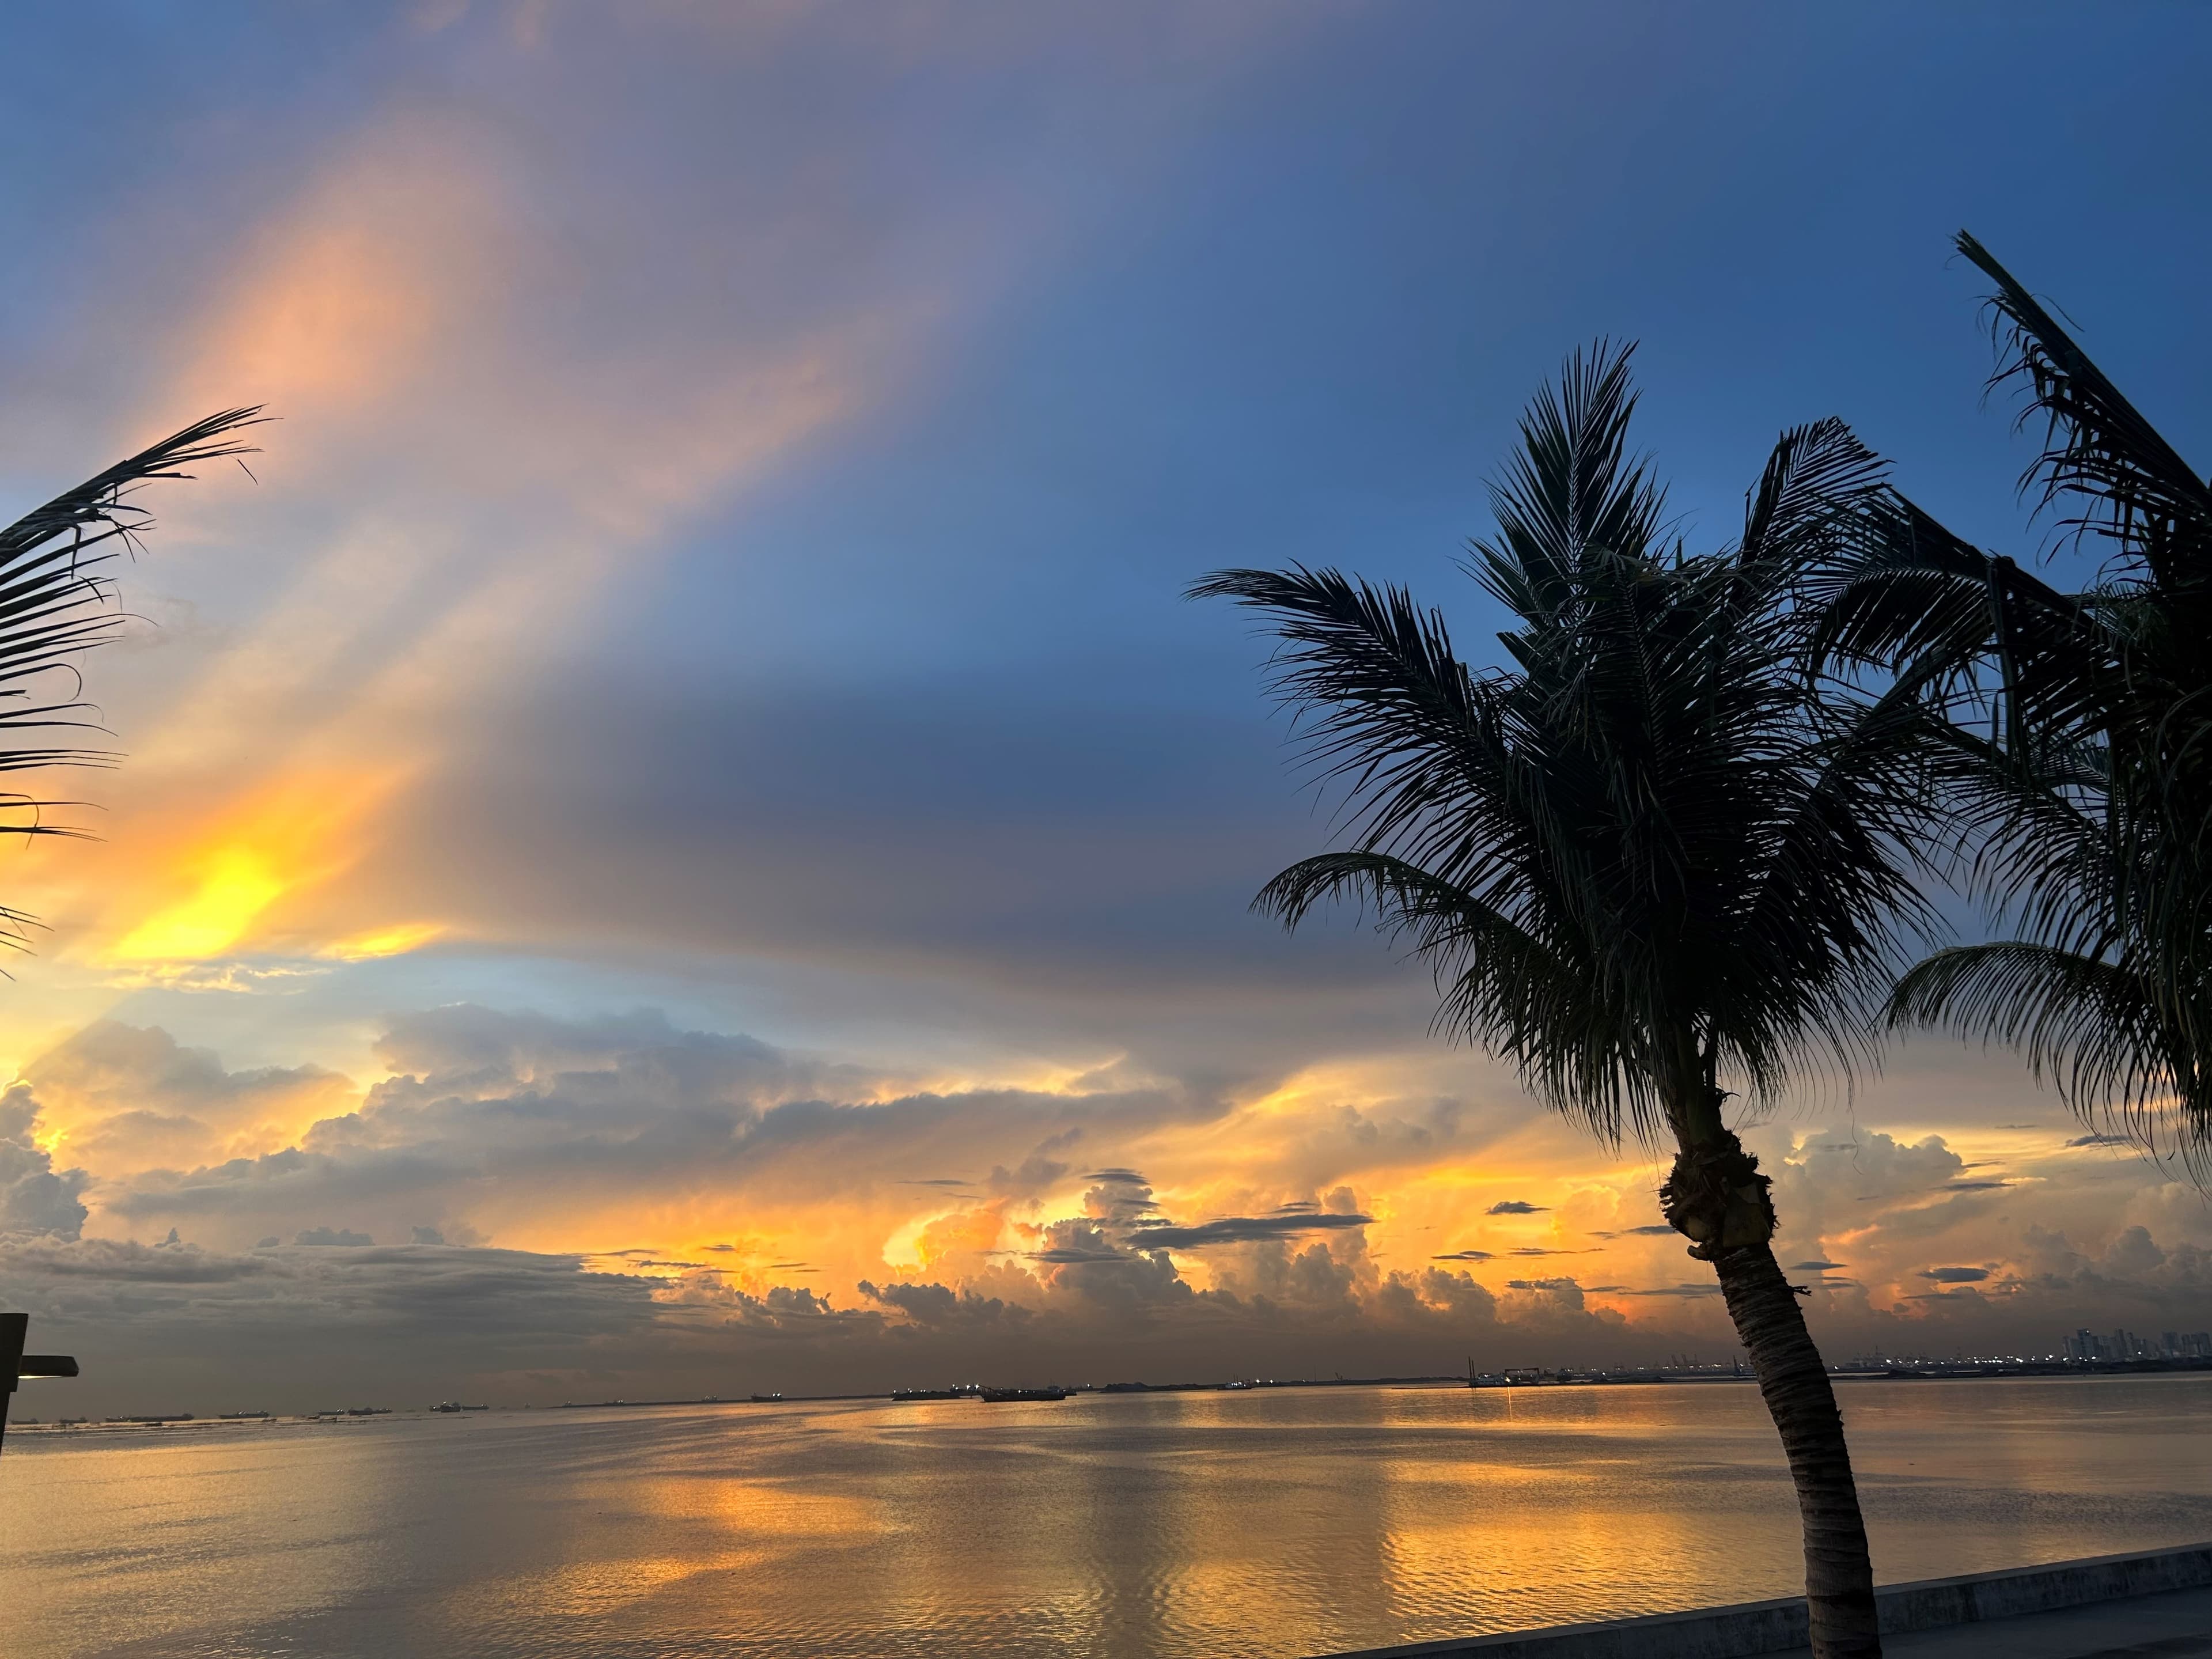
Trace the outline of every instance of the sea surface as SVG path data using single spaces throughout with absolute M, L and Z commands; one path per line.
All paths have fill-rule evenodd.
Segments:
M 1797 1519 L 1775 1436 L 1751 1387 L 1714 1383 L 1571 1389 L 1348 1388 L 1073 1398 L 1063 1403 L 884 1402 L 488 1413 L 324 1425 L 215 1425 L 108 1436 L 10 1432 L 0 1463 L 0 1635 L 11 1656 L 260 1659 L 264 1656 L 1296 1656 L 1788 1594 L 1801 1587 Z M 1881 1579 L 1890 1582 L 2212 1539 L 2212 1376 L 2130 1379 L 1848 1382 L 1841 1389 Z

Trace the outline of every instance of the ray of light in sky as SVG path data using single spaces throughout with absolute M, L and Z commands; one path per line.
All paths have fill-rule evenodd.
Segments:
M 21 508 L 215 406 L 267 404 L 258 454 L 149 496 L 161 521 L 122 580 L 132 634 L 86 667 L 126 764 L 82 781 L 100 842 L 9 848 L 0 896 L 52 924 L 0 1000 L 0 1285 L 114 1377 L 160 1346 L 211 1390 L 249 1364 L 300 1394 L 437 1369 L 474 1394 L 865 1386 L 978 1372 L 1416 1370 L 1723 1348 L 1709 1279 L 1656 1224 L 1653 1160 L 1598 1149 L 1537 1113 L 1505 1070 L 1430 1036 L 1427 979 L 1348 922 L 1287 941 L 1245 908 L 1259 883 L 1329 834 L 1256 687 L 1257 641 L 1179 591 L 1207 568 L 1305 559 L 1412 582 L 1477 640 L 1496 624 L 1455 566 L 1526 398 L 1571 348 L 1599 336 L 1641 338 L 1642 424 L 1692 542 L 1723 539 L 1778 429 L 1831 413 L 1851 421 L 1929 507 L 1993 548 L 2039 547 L 2013 484 L 2031 449 L 1991 404 L 1974 274 L 1946 258 L 1961 224 L 2069 311 L 2099 357 L 2200 467 L 2212 457 L 2201 284 L 2212 23 L 2186 7 L 1407 7 L 444 3 L 52 9 L 14 21 L 20 82 L 0 151 L 0 489 Z M 1809 1090 L 1753 1132 L 1830 1347 L 2048 1347 L 2084 1320 L 2197 1329 L 2212 1316 L 2212 1216 L 2187 1183 L 2074 1121 L 2007 1057 L 1915 1042 L 1856 1091 Z M 87 1380 L 89 1407 L 133 1401 L 128 1383 Z

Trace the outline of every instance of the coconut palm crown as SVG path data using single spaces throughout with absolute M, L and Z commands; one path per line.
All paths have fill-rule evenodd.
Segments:
M 1881 463 L 1834 421 L 1786 432 L 1750 496 L 1741 539 L 1720 552 L 1693 556 L 1669 537 L 1662 489 L 1629 447 L 1630 351 L 1600 347 L 1575 357 L 1522 418 L 1520 450 L 1492 493 L 1498 536 L 1474 545 L 1469 573 L 1518 624 L 1498 635 L 1507 665 L 1479 672 L 1457 655 L 1443 616 L 1403 592 L 1324 569 L 1223 570 L 1192 589 L 1259 610 L 1280 639 L 1273 679 L 1321 776 L 1345 796 L 1345 847 L 1297 863 L 1267 884 L 1255 904 L 1292 927 L 1330 901 L 1354 900 L 1436 973 L 1439 1027 L 1510 1060 L 1536 1096 L 1608 1141 L 1672 1142 L 1678 1157 L 1662 1198 L 1666 1217 L 1714 1267 L 1784 1440 L 1804 1510 L 1814 1645 L 1823 1656 L 1878 1652 L 1865 1540 L 1834 1398 L 1793 1294 L 1774 1261 L 1769 1183 L 1723 1121 L 1730 1092 L 1770 1101 L 1807 1070 L 1847 1073 L 1867 1055 L 1870 1019 L 1929 916 L 1916 881 L 1928 859 L 1926 708 L 1909 695 L 1827 699 L 1803 672 L 1807 612 L 1795 601 L 1808 574 L 1833 563 L 1887 499 Z

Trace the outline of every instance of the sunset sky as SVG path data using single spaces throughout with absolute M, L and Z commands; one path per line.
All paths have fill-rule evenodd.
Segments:
M 259 454 L 149 495 L 161 522 L 121 585 L 134 629 L 85 669 L 125 766 L 59 781 L 100 841 L 5 847 L 0 899 L 49 923 L 1 1000 L 0 1297 L 88 1374 L 18 1413 L 855 1389 L 923 1382 L 1411 1370 L 1732 1352 L 1709 1273 L 1658 1226 L 1653 1157 L 1607 1152 L 1543 1115 L 1498 1064 L 1431 1036 L 1428 979 L 1350 920 L 1289 939 L 1245 909 L 1260 883 L 1331 833 L 1258 686 L 1262 641 L 1179 590 L 1218 565 L 1330 562 L 1419 586 L 1480 659 L 1499 620 L 1455 567 L 1525 399 L 1578 343 L 1639 338 L 1642 424 L 1693 545 L 1723 542 L 1780 428 L 1841 415 L 1959 532 L 2024 557 L 2043 544 L 2014 488 L 2033 447 L 1980 392 L 1990 361 L 1978 274 L 1948 254 L 1963 225 L 2075 320 L 2088 347 L 2200 470 L 2210 465 L 2211 13 L 2180 4 L 1883 6 L 672 4 L 423 3 L 50 7 L 11 17 L 12 96 L 0 109 L 0 520 L 216 407 L 265 404 Z M 1895 1048 L 1881 1078 L 1808 1089 L 1752 1131 L 1828 1352 L 2050 1351 L 2075 1328 L 2212 1326 L 2212 1207 L 2174 1173 L 2091 1135 L 2010 1058 L 1930 1042 Z

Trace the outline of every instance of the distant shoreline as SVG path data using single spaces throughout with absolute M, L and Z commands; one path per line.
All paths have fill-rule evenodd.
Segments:
M 579 1401 L 471 1408 L 466 1418 L 432 1407 L 257 1416 L 147 1413 L 82 1421 L 24 1419 L 9 1422 L 8 1435 L 44 1439 L 144 1439 L 207 1431 L 361 1429 L 381 1423 L 585 1411 L 726 1408 L 775 1409 L 797 1405 L 865 1402 L 963 1409 L 968 1401 L 941 1399 L 896 1401 L 890 1391 L 789 1396 L 775 1401 L 721 1396 Z M 1473 1384 L 1464 1373 L 1359 1378 L 1317 1378 L 1070 1386 L 1069 1398 L 1344 1388 L 1471 1388 L 1477 1391 L 1750 1383 L 1756 1380 L 1748 1370 L 1710 1366 L 1609 1371 L 1530 1370 L 1477 1375 Z M 2119 1362 L 1894 1362 L 1881 1369 L 1837 1370 L 1830 1375 L 1837 1383 L 1961 1380 L 2082 1380 L 2212 1375 L 2212 1358 Z M 1049 1412 L 1049 1404 L 1018 1403 L 1008 1409 Z

